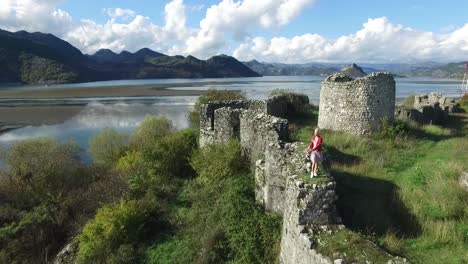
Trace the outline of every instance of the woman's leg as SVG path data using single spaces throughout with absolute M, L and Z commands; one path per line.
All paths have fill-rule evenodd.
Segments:
M 312 172 L 315 173 L 316 173 L 317 168 L 317 164 L 315 161 L 312 166 Z

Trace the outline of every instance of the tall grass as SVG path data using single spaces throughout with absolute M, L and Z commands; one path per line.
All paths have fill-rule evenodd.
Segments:
M 468 114 L 461 114 L 455 119 L 451 127 L 404 125 L 405 133 L 389 133 L 376 137 L 364 137 L 329 131 L 322 131 L 325 152 L 332 160 L 332 172 L 338 183 L 337 190 L 339 197 L 337 205 L 345 224 L 354 231 L 364 233 L 372 237 L 390 252 L 409 258 L 413 263 L 468 263 L 468 193 L 458 185 L 458 178 L 462 172 L 468 169 L 468 138 L 465 132 L 468 126 Z M 315 123 L 308 126 L 303 126 L 292 135 L 294 139 L 309 142 Z

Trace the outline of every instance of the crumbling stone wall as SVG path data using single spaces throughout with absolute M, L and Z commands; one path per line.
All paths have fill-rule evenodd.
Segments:
M 374 73 L 360 79 L 355 80 L 348 76 L 338 73 L 328 77 L 322 84 L 320 98 L 318 126 L 323 129 L 328 129 L 356 134 L 371 134 L 377 130 L 383 118 L 387 118 L 390 122 L 394 122 L 395 102 L 395 82 L 393 76 L 387 73 Z
M 240 141 L 241 145 L 251 160 L 253 166 L 257 160 L 264 159 L 265 153 L 267 148 L 270 144 L 289 140 L 288 120 L 276 117 L 253 110 L 243 110 L 240 117 Z
M 286 181 L 288 177 L 301 169 L 304 164 L 302 150 L 306 148 L 306 145 L 302 143 L 286 143 L 279 141 L 268 144 L 265 151 L 264 158 L 256 160 L 255 176 L 256 190 L 255 188 L 256 201 L 264 206 L 268 210 L 282 215 L 285 207 L 284 198 L 284 194 L 286 187 Z
M 267 210 L 282 214 L 283 210 L 284 194 L 286 179 L 289 173 L 286 165 L 291 164 L 292 156 L 287 153 L 291 152 L 290 144 L 286 143 L 289 139 L 288 121 L 273 115 L 286 116 L 295 112 L 309 102 L 307 96 L 291 94 L 292 95 L 278 95 L 263 101 L 232 101 L 209 103 L 201 107 L 200 118 L 200 146 L 216 143 L 223 143 L 232 138 L 238 139 L 244 151 L 249 157 L 252 167 L 256 167 L 257 186 L 256 191 L 257 202 L 263 204 Z
M 317 238 L 313 230 L 318 226 L 335 224 L 341 221 L 337 214 L 334 203 L 336 199 L 334 179 L 329 178 L 319 184 L 305 184 L 297 175 L 303 175 L 304 156 L 303 151 L 307 145 L 303 143 L 290 143 L 286 142 L 289 137 L 287 120 L 273 116 L 269 113 L 286 116 L 291 113 L 291 107 L 284 101 L 276 98 L 269 101 L 233 101 L 206 105 L 202 107 L 200 127 L 200 144 L 222 143 L 232 138 L 237 138 L 255 165 L 255 191 L 256 201 L 264 206 L 266 210 L 283 215 L 283 224 L 279 262 L 283 264 L 322 263 L 334 263 L 329 259 L 314 250 L 314 244 Z
M 442 124 L 448 121 L 449 113 L 453 113 L 460 110 L 459 106 L 454 99 L 448 98 L 439 93 L 434 92 L 427 95 L 423 95 L 415 96 L 413 106 L 409 108 L 404 106 L 397 107 L 395 112 L 395 116 L 403 120 L 409 120 L 414 121 L 421 124 Z
M 306 184 L 295 176 L 292 176 L 287 181 L 285 196 L 285 208 L 283 218 L 283 225 L 281 241 L 280 264 L 307 264 L 311 263 L 324 264 L 333 263 L 330 259 L 320 254 L 313 249 L 315 241 L 312 225 L 323 225 L 336 224 L 338 220 L 334 203 L 337 198 L 335 192 L 335 182 L 331 179 L 323 183 L 316 185 Z
M 220 143 L 225 142 L 231 135 L 231 138 L 239 138 L 243 128 L 236 129 L 238 125 L 248 129 L 255 126 L 248 125 L 242 126 L 243 120 L 247 122 L 251 120 L 249 118 L 255 115 L 255 122 L 260 125 L 264 124 L 269 127 L 268 123 L 278 123 L 273 126 L 279 131 L 283 131 L 279 135 L 281 140 L 287 140 L 289 136 L 287 132 L 287 122 L 281 121 L 277 117 L 285 118 L 295 113 L 305 105 L 309 105 L 309 100 L 307 96 L 298 94 L 286 94 L 273 96 L 265 100 L 237 100 L 218 102 L 212 102 L 201 106 L 200 115 L 200 147 L 209 144 Z M 239 118 L 244 117 L 243 119 L 239 120 L 236 113 L 229 114 L 235 109 L 251 110 L 251 113 L 240 115 Z M 267 120 L 269 115 L 278 119 Z M 230 130 L 240 130 L 238 135 Z M 230 108 L 230 110 L 219 110 L 223 108 Z M 258 114 L 263 114 L 263 116 L 256 118 Z M 243 133 L 243 135 L 249 135 L 252 133 Z M 270 134 L 269 138 L 274 137 Z M 242 113 L 246 111 L 239 111 Z

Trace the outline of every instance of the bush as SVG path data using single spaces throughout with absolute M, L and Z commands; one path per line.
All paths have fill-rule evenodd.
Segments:
M 384 117 L 381 121 L 377 135 L 378 138 L 383 139 L 395 139 L 398 137 L 403 137 L 407 134 L 406 130 L 407 131 L 406 127 L 404 123 L 397 120 L 394 124 L 391 123 L 388 118 Z
M 197 145 L 197 138 L 195 133 L 191 129 L 187 129 L 166 136 L 155 142 L 151 149 L 147 154 L 147 158 L 152 162 L 155 169 L 157 171 L 162 175 L 170 179 L 175 177 L 184 178 L 192 175 L 193 171 L 190 165 L 190 159 L 194 150 Z
M 129 186 L 132 191 L 138 195 L 143 195 L 149 187 L 147 186 L 152 186 L 156 184 L 153 180 L 151 176 L 150 165 L 145 159 L 143 153 L 138 151 L 128 151 L 124 156 L 119 159 L 116 166 L 117 170 L 126 178 Z
M 288 112 L 287 118 L 296 121 L 295 119 L 309 115 L 313 113 L 314 107 L 309 102 L 307 98 L 304 94 L 295 93 L 288 90 L 282 89 L 275 89 L 270 93 L 269 97 L 280 96 L 284 97 L 286 100 Z
M 148 115 L 136 130 L 130 137 L 130 145 L 132 149 L 137 150 L 147 151 L 153 143 L 161 138 L 172 133 L 176 130 L 175 129 L 171 121 L 170 121 L 164 117 L 160 117 L 152 116 Z
M 255 202 L 254 183 L 252 175 L 246 175 L 241 177 L 237 177 L 229 181 L 223 194 L 221 202 L 221 224 L 226 235 L 230 251 L 229 258 L 229 263 L 274 263 L 278 257 L 280 246 L 282 220 L 281 217 L 267 214 Z
M 241 95 L 239 91 L 219 90 L 209 89 L 205 95 L 200 96 L 194 107 L 194 109 L 189 113 L 187 117 L 189 122 L 189 126 L 194 129 L 198 131 L 200 122 L 200 117 L 199 113 L 202 105 L 211 102 L 219 101 L 234 100 L 245 100 L 246 98 Z
M 255 204 L 254 183 L 253 176 L 247 173 L 248 162 L 242 155 L 240 144 L 234 140 L 222 145 L 210 145 L 196 152 L 192 159 L 192 165 L 199 176 L 185 186 L 179 198 L 179 203 L 188 205 L 178 209 L 174 221 L 180 224 L 180 231 L 174 236 L 162 243 L 156 244 L 147 251 L 147 263 L 174 263 L 176 259 L 178 263 L 275 263 L 279 249 L 281 226 L 281 217 L 265 214 L 264 209 Z
M 216 185 L 221 183 L 225 179 L 234 175 L 247 172 L 248 168 L 248 163 L 245 156 L 243 156 L 239 141 L 231 140 L 227 144 L 223 145 L 218 144 L 206 146 L 195 153 L 192 159 L 192 165 L 198 176 L 197 180 L 201 183 L 207 185 Z
M 143 245 L 150 239 L 154 239 L 157 234 L 164 226 L 164 222 L 161 216 L 160 210 L 156 207 L 154 201 L 138 200 L 123 201 L 123 199 L 120 203 L 112 205 L 105 206 L 99 209 L 94 219 L 86 224 L 78 238 L 78 252 L 77 259 L 79 263 L 130 263 L 128 261 L 135 263 L 140 256 L 140 252 L 139 248 Z
M 16 143 L 6 152 L 7 172 L 0 178 L 0 196 L 2 200 L 0 207 L 0 260 L 5 263 L 45 263 L 50 261 L 50 257 L 55 253 L 73 229 L 76 211 L 73 211 L 68 201 L 80 198 L 73 192 L 87 183 L 89 177 L 80 159 L 81 150 L 75 143 L 60 143 L 50 138 L 39 138 Z
M 128 151 L 118 162 L 116 166 L 119 172 L 127 177 L 130 187 L 138 197 L 148 192 L 157 193 L 170 191 L 171 187 L 177 185 L 177 179 L 185 178 L 193 175 L 193 171 L 189 162 L 193 151 L 196 147 L 197 143 L 196 137 L 192 130 L 188 129 L 163 136 L 153 140 L 150 144 L 145 147 L 145 151 L 135 151 L 137 150 Z
M 70 189 L 79 185 L 83 178 L 80 174 L 85 167 L 81 160 L 81 150 L 78 145 L 72 142 L 60 143 L 53 139 L 49 138 L 38 138 L 18 142 L 9 149 L 6 155 L 7 173 L 8 183 L 11 187 L 16 189 L 16 194 L 11 195 L 24 195 L 24 201 L 31 201 L 40 202 L 41 200 L 60 195 L 65 191 Z
M 115 164 L 119 158 L 123 155 L 127 147 L 128 140 L 128 136 L 124 134 L 119 133 L 112 129 L 103 129 L 100 134 L 97 134 L 92 137 L 89 143 L 89 151 L 95 163 L 102 165 L 109 166 L 109 167 Z

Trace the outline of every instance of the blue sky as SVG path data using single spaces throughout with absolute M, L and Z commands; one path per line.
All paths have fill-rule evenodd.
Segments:
M 125 49 L 132 51 L 146 47 L 170 54 L 191 54 L 204 58 L 224 52 L 245 60 L 254 58 L 266 61 L 296 62 L 357 60 L 363 62 L 401 61 L 405 62 L 430 60 L 445 61 L 468 59 L 468 1 L 459 0 L 431 1 L 413 0 L 377 1 L 363 0 L 217 0 L 204 1 L 190 0 L 169 0 L 165 1 L 145 0 L 3 0 L 0 4 L 0 28 L 15 30 L 43 31 L 52 33 L 70 42 L 86 53 L 92 53 L 101 48 L 109 48 L 118 52 Z M 211 13 L 207 13 L 208 8 L 213 9 Z
M 265 36 L 283 35 L 287 37 L 307 33 L 316 33 L 328 37 L 335 38 L 358 30 L 368 18 L 385 16 L 396 23 L 422 30 L 440 33 L 453 27 L 461 27 L 468 22 L 468 1 L 460 0 L 399 0 L 385 1 L 359 0 L 355 1 L 349 0 L 321 0 L 308 7 L 289 25 L 278 30 L 260 32 Z M 143 0 L 67 0 L 58 6 L 69 12 L 73 17 L 90 19 L 103 23 L 107 20 L 107 16 L 101 11 L 106 8 L 119 7 L 133 10 L 152 19 L 158 24 L 163 23 L 165 1 Z M 212 0 L 208 1 L 185 0 L 186 5 L 193 8 L 204 7 L 199 10 L 190 10 L 187 17 L 189 26 L 196 27 L 204 16 L 207 8 L 220 2 Z

